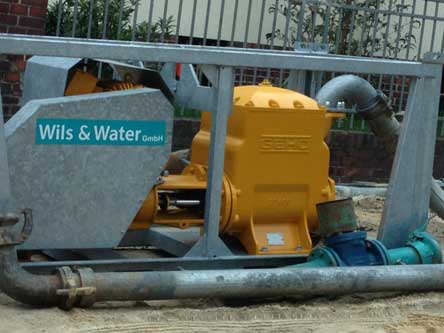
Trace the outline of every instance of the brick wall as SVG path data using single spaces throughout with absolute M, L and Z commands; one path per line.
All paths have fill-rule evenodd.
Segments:
M 44 34 L 45 30 L 45 20 L 48 0 L 0 0 L 0 33 L 8 33 L 38 35 Z M 22 94 L 22 82 L 25 65 L 26 57 L 22 55 L 2 55 L 0 58 L 0 85 L 3 103 L 3 108 L 5 119 L 9 119 L 19 108 Z

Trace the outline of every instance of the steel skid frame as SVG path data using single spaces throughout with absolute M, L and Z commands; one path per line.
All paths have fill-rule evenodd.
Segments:
M 253 266 L 257 267 L 276 266 L 300 262 L 302 256 L 235 256 L 219 237 L 219 222 L 227 122 L 232 106 L 235 67 L 273 68 L 306 71 L 406 76 L 411 78 L 410 92 L 408 98 L 406 115 L 404 119 L 393 165 L 378 238 L 389 248 L 399 247 L 405 244 L 411 232 L 426 224 L 428 220 L 429 196 L 431 185 L 443 59 L 441 54 L 428 54 L 423 62 L 417 62 L 283 51 L 147 43 L 0 34 L 0 54 L 17 54 L 107 59 L 112 60 L 132 60 L 165 63 L 163 74 L 166 84 L 175 89 L 176 101 L 183 106 L 203 109 L 213 113 L 209 162 L 208 187 L 206 197 L 204 231 L 199 240 L 189 249 L 183 250 L 184 256 L 179 258 L 131 260 L 125 259 L 93 260 L 84 262 L 64 260 L 50 263 L 28 263 L 23 265 L 28 269 L 40 270 L 69 265 L 84 265 L 128 270 L 149 269 L 155 270 L 185 268 L 199 269 Z M 0 117 L 0 208 L 4 208 L 9 194 L 9 180 L 2 117 Z M 201 87 L 194 75 L 184 75 L 184 80 L 176 82 L 171 65 L 176 63 L 199 65 L 211 82 L 211 87 Z M 183 65 L 186 71 L 191 69 Z

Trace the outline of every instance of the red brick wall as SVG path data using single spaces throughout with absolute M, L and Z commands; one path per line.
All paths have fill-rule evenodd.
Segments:
M 21 34 L 42 35 L 45 31 L 45 22 L 48 0 L 0 0 L 0 33 L 10 33 Z M 7 120 L 18 110 L 22 94 L 22 85 L 21 81 L 23 77 L 22 73 L 24 72 L 26 58 L 22 55 L 6 55 L 0 56 L 0 87 L 2 95 L 4 116 Z

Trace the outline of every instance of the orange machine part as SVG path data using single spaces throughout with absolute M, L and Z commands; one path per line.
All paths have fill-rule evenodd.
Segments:
M 257 86 L 235 87 L 233 110 L 228 122 L 225 155 L 224 197 L 222 204 L 220 233 L 231 235 L 239 239 L 249 254 L 308 254 L 312 248 L 310 231 L 316 231 L 318 227 L 316 208 L 317 203 L 335 199 L 334 182 L 328 177 L 329 163 L 329 150 L 324 140 L 331 126 L 332 118 L 342 115 L 328 113 L 324 107 L 319 106 L 315 100 L 293 91 L 274 87 L 268 84 L 264 84 Z M 210 140 L 211 114 L 205 111 L 202 115 L 201 127 L 193 141 L 192 146 L 191 163 L 181 176 L 168 176 L 158 189 L 193 188 L 197 183 L 206 188 L 206 168 L 208 164 Z M 150 223 L 162 223 L 167 221 L 158 214 L 153 217 L 137 215 L 144 221 L 147 228 Z M 201 171 L 200 179 L 189 177 L 192 169 Z M 198 225 L 203 223 L 201 215 Z M 176 225 L 181 221 L 176 219 Z

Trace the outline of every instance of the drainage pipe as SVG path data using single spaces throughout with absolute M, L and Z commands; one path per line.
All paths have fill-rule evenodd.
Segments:
M 270 297 L 286 295 L 337 295 L 353 293 L 370 292 L 439 291 L 444 290 L 444 264 L 416 265 L 314 268 L 310 267 L 267 269 L 252 269 L 144 272 L 114 272 L 96 273 L 89 269 L 74 271 L 66 267 L 51 275 L 34 275 L 23 270 L 19 265 L 13 245 L 0 248 L 0 287 L 2 291 L 19 302 L 36 306 L 59 306 L 66 309 L 76 306 L 89 306 L 99 301 L 123 301 L 213 297 L 226 298 Z
M 354 75 L 343 75 L 335 78 L 326 83 L 319 91 L 316 97 L 317 101 L 323 105 L 327 105 L 336 106 L 338 102 L 348 101 L 356 106 L 358 113 L 362 115 L 369 125 L 374 134 L 382 141 L 388 153 L 395 154 L 396 148 L 401 126 L 395 117 L 387 98 L 382 92 L 378 91 L 366 80 Z M 431 187 L 430 202 L 430 208 L 440 217 L 444 219 L 444 190 L 439 186 L 439 182 L 433 179 Z

